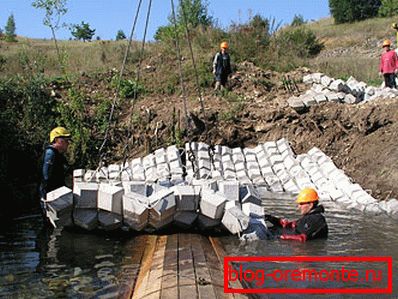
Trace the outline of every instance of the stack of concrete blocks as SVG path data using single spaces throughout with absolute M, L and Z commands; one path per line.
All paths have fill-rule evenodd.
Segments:
M 75 169 L 73 172 L 73 182 L 80 182 L 84 181 L 85 174 L 85 170 L 83 169 Z
M 170 180 L 171 177 L 170 170 L 168 162 L 166 150 L 163 148 L 159 148 L 154 152 L 156 165 L 157 176 L 158 180 L 162 181 L 166 180 Z
M 125 182 L 130 181 L 134 178 L 133 177 L 131 165 L 130 163 L 126 161 L 126 162 L 121 164 L 120 167 L 120 177 L 121 181 Z
M 148 200 L 146 188 L 145 187 L 144 194 L 133 192 L 127 192 L 123 195 L 122 199 L 123 205 L 123 223 L 133 230 L 137 231 L 141 231 L 148 225 L 149 215 L 149 211 L 147 208 L 148 204 Z
M 221 159 L 223 172 L 223 176 L 225 180 L 235 180 L 237 176 L 236 174 L 235 165 L 232 159 L 232 151 L 229 147 L 223 146 L 221 148 Z
M 298 163 L 295 159 L 295 156 L 291 148 L 289 143 L 284 137 L 276 141 L 277 148 L 281 158 L 282 158 L 282 163 L 279 163 L 280 160 L 277 160 L 274 170 L 278 176 L 279 179 L 282 183 L 283 187 L 286 192 L 295 193 L 299 193 L 300 189 L 296 181 L 295 176 L 301 169 L 297 167 Z
M 121 166 L 118 164 L 110 164 L 108 167 L 108 179 L 112 181 L 117 181 L 121 179 Z
M 261 148 L 258 147 L 254 149 L 250 149 L 246 148 L 243 150 L 246 162 L 247 172 L 249 178 L 254 185 L 258 186 L 262 185 L 266 185 L 266 183 L 262 175 L 259 164 L 257 160 L 256 151 L 259 151 Z
M 75 183 L 73 187 L 74 207 L 73 218 L 75 224 L 87 230 L 92 230 L 96 228 L 98 224 L 98 211 L 97 213 L 98 204 L 97 200 L 98 196 L 98 191 L 99 187 L 98 183 L 86 182 L 81 182 L 79 183 Z
M 149 154 L 143 158 L 143 166 L 145 170 L 146 183 L 151 184 L 157 181 L 158 177 L 157 173 L 156 160 L 155 155 L 151 154 Z
M 263 153 L 257 156 L 261 169 L 263 176 L 269 187 L 272 192 L 284 192 L 283 187 L 281 182 L 277 174 L 278 167 L 282 166 L 283 159 L 278 150 L 276 142 L 272 141 L 263 144 Z M 279 166 L 276 164 L 280 164 Z
M 305 92 L 307 93 L 297 96 L 293 96 L 286 101 L 292 108 L 300 112 L 304 111 L 306 107 L 308 107 L 325 102 L 339 102 L 351 104 L 364 102 L 379 98 L 393 98 L 398 97 L 398 90 L 387 88 L 379 88 L 368 86 L 363 82 L 358 82 L 355 78 L 351 77 L 346 81 L 339 79 L 336 80 L 321 73 L 313 73 L 303 77 L 303 82 L 306 84 L 312 84 L 311 89 Z
M 145 169 L 142 162 L 142 158 L 136 158 L 130 161 L 130 166 L 132 174 L 132 180 L 135 181 L 146 181 L 145 173 Z
M 96 177 L 96 181 L 99 182 L 105 182 L 109 180 L 109 175 L 108 168 L 104 166 L 103 166 L 95 173 Z
M 243 184 L 251 184 L 251 182 L 248 176 L 245 157 L 241 148 L 237 147 L 232 149 L 232 160 L 235 166 L 236 176 L 237 180 Z
M 216 180 L 223 180 L 224 178 L 223 172 L 222 153 L 222 146 L 218 145 L 216 145 L 211 151 L 213 155 L 213 162 L 211 166 L 211 177 Z
M 184 172 L 183 170 L 183 166 L 178 148 L 174 145 L 168 147 L 166 152 L 167 156 L 167 160 L 169 165 L 171 178 L 170 178 L 173 185 L 181 184 L 184 181 L 183 176 Z
M 72 190 L 64 186 L 64 187 L 59 188 L 48 193 L 47 194 L 45 204 L 46 210 L 46 214 L 51 224 L 55 227 L 72 226 L 73 224 L 72 218 L 73 204 L 73 194 Z
M 176 205 L 176 212 L 174 215 L 174 220 L 177 225 L 183 228 L 188 228 L 192 227 L 194 223 L 198 216 L 198 211 L 200 196 L 200 189 L 193 186 L 187 185 L 178 185 L 171 188 L 174 192 L 175 199 Z
M 122 224 L 123 208 L 122 203 L 122 199 L 124 192 L 124 188 L 122 187 L 104 183 L 101 183 L 99 187 L 98 194 L 98 219 L 100 228 L 106 230 L 113 230 L 119 228 Z
M 393 198 L 392 199 L 386 200 L 379 203 L 379 205 L 380 209 L 386 213 L 391 217 L 398 219 L 398 200 Z
M 198 172 L 198 145 L 195 141 L 190 143 L 186 143 L 185 145 L 186 163 L 186 176 L 185 178 L 187 182 L 189 182 L 193 180 L 198 178 Z
M 200 209 L 200 213 L 197 221 L 200 228 L 204 230 L 211 229 L 215 227 L 220 225 L 224 212 L 227 200 L 223 194 L 206 187 L 202 187 L 201 192 L 201 199 L 199 205 Z
M 199 170 L 198 174 L 198 178 L 201 179 L 206 179 L 211 178 L 211 168 L 212 168 L 210 155 L 209 154 L 209 145 L 206 144 L 202 142 L 197 143 L 198 152 L 197 150 L 198 168 Z

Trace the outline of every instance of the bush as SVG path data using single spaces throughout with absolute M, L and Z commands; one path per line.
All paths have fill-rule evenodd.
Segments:
M 358 21 L 377 16 L 378 10 L 381 4 L 381 0 L 329 0 L 329 5 L 331 13 L 335 20 L 335 24 L 344 23 L 348 23 Z
M 279 51 L 285 52 L 289 52 L 299 57 L 306 57 L 306 58 L 314 56 L 320 53 L 324 46 L 322 42 L 320 42 L 313 31 L 304 27 L 296 27 L 292 28 L 289 28 L 280 32 L 280 33 L 277 37 L 276 42 L 279 46 Z
M 384 17 L 390 17 L 396 15 L 398 15 L 398 1 L 396 0 L 381 0 L 381 5 L 378 12 L 379 16 Z
M 115 76 L 112 80 L 112 87 L 117 88 L 119 83 L 120 84 L 119 88 L 119 96 L 123 97 L 124 98 L 131 98 L 135 99 L 140 95 L 145 93 L 146 91 L 144 86 L 140 83 L 134 80 L 130 79 L 121 79 L 120 83 L 119 82 L 119 78 Z

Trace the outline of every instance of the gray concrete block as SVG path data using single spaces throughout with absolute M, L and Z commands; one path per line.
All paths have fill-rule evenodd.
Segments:
M 262 217 L 263 219 L 265 212 L 264 214 L 264 209 L 261 205 L 261 201 L 260 204 L 255 204 L 251 202 L 245 202 L 247 203 L 242 203 L 242 212 L 246 215 L 250 217 Z
M 222 146 L 221 149 L 221 155 L 223 156 L 228 155 L 229 157 L 232 153 L 232 152 L 231 148 L 224 146 Z
M 230 201 L 239 201 L 239 182 L 235 180 L 230 180 L 232 181 L 220 181 L 219 184 L 219 192 L 224 195 L 227 200 Z
M 239 208 L 235 207 L 230 209 L 226 210 L 221 221 L 225 228 L 232 234 L 238 234 L 247 229 L 248 227 L 250 218 L 244 214 L 243 213 Z
M 101 167 L 96 173 L 96 180 L 99 182 L 108 180 L 108 174 L 109 176 L 108 169 L 107 167 Z
M 246 203 L 248 202 L 260 205 L 261 204 L 261 200 L 259 195 L 254 187 L 255 186 L 249 185 L 245 186 L 241 186 L 239 189 L 239 197 L 241 204 Z
M 224 171 L 224 179 L 228 180 L 232 180 L 236 179 L 236 175 L 235 171 L 227 169 L 225 170 Z
M 274 154 L 270 155 L 269 159 L 272 165 L 274 165 L 278 163 L 283 163 L 283 159 L 281 155 L 279 154 Z
M 107 184 L 103 184 L 103 183 L 99 185 L 98 194 L 98 208 L 107 211 L 111 212 L 118 215 L 122 215 L 122 197 L 124 193 L 124 189 L 122 187 L 114 186 Z
M 326 87 L 330 87 L 329 86 L 333 81 L 333 79 L 325 75 L 323 76 L 322 76 L 321 80 L 321 84 Z
M 172 189 L 163 189 L 151 195 L 149 199 L 149 215 L 148 222 L 154 229 L 159 229 L 169 224 L 173 221 L 176 210 L 176 203 L 174 193 Z
M 65 186 L 64 186 L 47 193 L 46 198 L 46 203 L 51 205 L 53 209 L 57 211 L 58 212 L 68 208 L 73 207 L 73 193 L 71 189 Z
M 288 105 L 295 110 L 299 112 L 303 110 L 306 106 L 300 98 L 293 96 L 294 97 L 290 97 L 287 101 Z
M 149 154 L 143 158 L 143 165 L 145 170 L 151 169 L 152 168 L 156 168 L 156 160 L 154 155 L 153 154 Z
M 314 98 L 313 96 L 309 96 L 305 95 L 301 97 L 301 99 L 305 106 L 308 107 L 312 106 L 317 104 L 317 102 Z
M 165 149 L 164 148 L 160 148 L 156 150 L 155 151 L 154 153 L 156 165 L 161 164 L 167 163 L 168 162 L 167 158 L 167 154 Z
M 73 213 L 73 217 L 75 225 L 90 231 L 98 227 L 98 214 L 96 209 L 75 209 Z
M 219 220 L 221 220 L 222 216 L 223 216 L 225 204 L 227 200 L 224 195 L 220 193 L 216 193 L 212 190 L 211 189 L 204 188 L 201 193 L 200 208 L 200 213 L 212 219 Z
M 170 189 L 174 192 L 174 194 L 177 207 L 176 210 L 179 211 L 195 211 L 199 208 L 198 207 L 200 196 L 200 194 L 196 192 L 195 188 L 192 186 L 184 185 L 186 186 L 175 186 Z
M 398 200 L 393 198 L 388 200 L 380 202 L 379 205 L 381 209 L 385 211 L 388 215 L 394 216 L 398 216 Z
M 110 231 L 111 230 L 115 230 L 121 227 L 122 225 L 122 216 L 111 213 L 111 212 L 99 210 L 98 213 L 98 218 L 99 226 L 101 229 Z
M 147 226 L 148 222 L 149 211 L 146 206 L 148 202 L 148 198 L 140 194 L 134 193 L 128 193 L 123 196 L 123 212 L 124 220 L 123 218 L 124 223 L 134 230 L 139 231 L 143 230 Z
M 169 163 L 173 161 L 177 161 L 177 160 L 181 161 L 181 160 L 178 148 L 174 145 L 170 145 L 172 146 L 167 147 L 166 153 L 167 159 Z
M 274 176 L 275 174 L 272 168 L 273 167 L 262 167 L 261 170 L 263 177 L 266 178 L 268 176 Z
M 140 194 L 144 196 L 148 195 L 147 194 L 147 185 L 142 181 L 130 181 L 128 182 L 123 182 L 124 193 L 131 193 L 131 192 Z
M 328 101 L 331 102 L 340 102 L 340 99 L 337 93 L 333 92 L 328 92 L 326 93 L 325 94 L 325 95 Z
M 85 174 L 84 175 L 84 181 L 89 182 L 95 182 L 96 180 L 96 174 L 95 170 L 86 170 Z
M 184 211 L 177 211 L 174 215 L 174 223 L 178 226 L 187 229 L 193 227 L 195 221 L 198 217 L 198 213 L 194 212 Z
M 268 155 L 269 157 L 272 154 L 279 154 L 279 152 L 277 148 L 277 145 L 275 141 L 271 141 L 264 143 L 263 147 L 265 151 Z
M 329 86 L 329 89 L 338 92 L 343 92 L 348 89 L 344 81 L 340 79 L 337 79 L 332 81 Z
M 199 214 L 197 218 L 197 224 L 199 229 L 204 230 L 211 230 L 217 227 L 221 224 L 221 219 L 213 219 L 208 217 L 204 215 Z
M 270 176 L 272 175 L 265 177 L 264 178 L 269 186 L 270 187 L 270 191 L 275 192 L 283 192 L 284 190 L 277 176 L 276 175 Z
M 74 204 L 76 208 L 95 209 L 97 208 L 97 200 L 99 184 L 95 183 L 79 182 L 74 184 L 73 189 Z
M 345 103 L 349 104 L 353 104 L 357 102 L 357 99 L 354 95 L 350 94 L 346 94 L 343 100 L 341 100 Z
M 120 179 L 120 175 L 121 169 L 120 165 L 116 164 L 110 164 L 108 167 L 108 178 L 111 180 L 118 180 Z
M 328 101 L 327 97 L 323 94 L 318 94 L 320 95 L 316 95 L 314 98 L 315 100 L 318 104 L 327 102 Z

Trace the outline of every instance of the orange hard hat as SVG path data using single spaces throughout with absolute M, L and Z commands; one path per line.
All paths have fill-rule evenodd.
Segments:
M 381 47 L 386 47 L 386 46 L 390 47 L 391 45 L 391 40 L 387 39 L 385 41 L 384 39 L 383 46 Z
M 305 188 L 301 190 L 301 191 L 298 195 L 296 201 L 297 204 L 308 203 L 314 202 L 319 200 L 319 198 L 318 194 L 316 190 L 312 188 Z
M 228 43 L 224 41 L 224 43 L 223 41 L 220 45 L 220 48 L 228 49 L 229 47 Z

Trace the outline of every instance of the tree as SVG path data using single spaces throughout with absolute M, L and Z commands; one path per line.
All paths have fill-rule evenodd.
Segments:
M 118 40 L 122 40 L 126 39 L 126 35 L 125 34 L 122 30 L 118 30 L 117 35 L 116 33 L 116 38 L 117 42 Z
M 8 19 L 7 22 L 7 23 L 4 29 L 5 29 L 5 39 L 10 42 L 15 42 L 16 40 L 16 26 L 13 14 L 11 14 Z
M 381 5 L 378 12 L 380 17 L 392 17 L 390 16 L 398 15 L 398 1 L 396 0 L 381 0 Z
M 90 41 L 94 35 L 95 33 L 95 29 L 91 29 L 89 24 L 82 21 L 80 25 L 78 24 L 73 25 L 72 28 L 71 33 L 76 39 L 86 41 Z
M 63 72 L 64 70 L 63 64 L 64 65 L 58 45 L 57 40 L 55 33 L 61 26 L 65 26 L 65 24 L 60 25 L 61 17 L 67 13 L 67 9 L 66 4 L 67 0 L 35 0 L 32 4 L 33 8 L 42 9 L 45 11 L 45 16 L 43 20 L 44 25 L 50 28 L 55 45 L 59 62 L 62 70 Z
M 335 24 L 344 23 L 348 23 L 363 20 L 369 18 L 375 17 L 381 4 L 381 0 L 329 0 L 329 6 L 331 13 L 335 20 Z
M 303 25 L 307 22 L 305 21 L 303 16 L 301 15 L 295 15 L 292 21 L 291 26 L 295 27 Z

